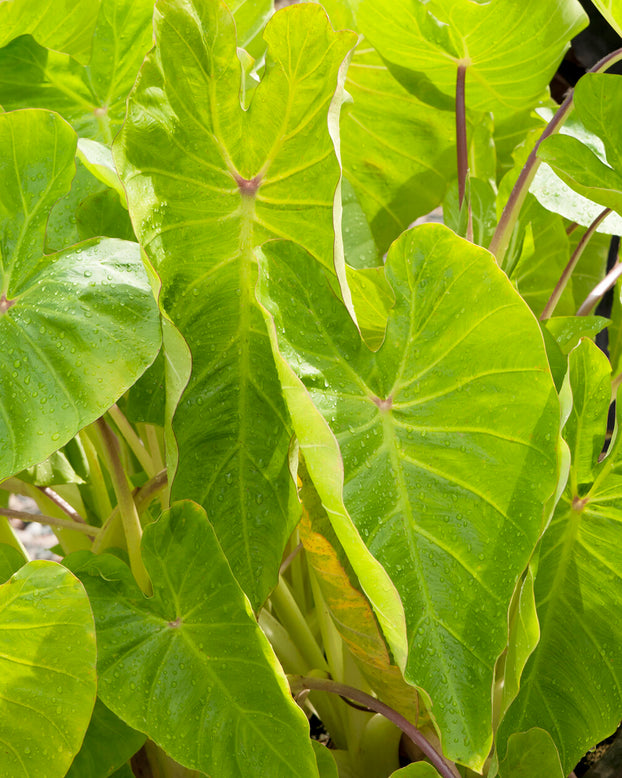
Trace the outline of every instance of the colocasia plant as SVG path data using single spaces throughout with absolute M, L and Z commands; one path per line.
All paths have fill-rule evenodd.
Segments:
M 325 0 L 274 9 L 269 0 L 4 0 L 0 8 L 0 778 L 338 778 L 565 778 L 592 747 L 615 732 L 622 716 L 622 442 L 612 410 L 622 378 L 622 310 L 615 236 L 622 233 L 622 77 L 608 72 L 622 57 L 616 50 L 594 64 L 558 106 L 547 87 L 588 17 L 576 0 Z M 30 559 L 13 528 L 24 517 L 10 495 L 31 497 L 58 539 L 55 561 Z M 593 0 L 606 22 L 622 33 L 621 0 Z M 593 314 L 602 296 L 615 287 L 609 318 Z

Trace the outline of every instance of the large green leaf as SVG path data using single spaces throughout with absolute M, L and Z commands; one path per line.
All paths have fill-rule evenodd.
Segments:
M 488 252 L 462 240 L 442 225 L 425 225 L 405 233 L 390 249 L 385 272 L 397 298 L 390 314 L 384 343 L 375 355 L 366 348 L 340 301 L 328 294 L 317 268 L 300 249 L 285 243 L 267 245 L 262 297 L 274 319 L 276 345 L 296 377 L 281 363 L 282 380 L 295 428 L 310 474 L 332 521 L 330 489 L 341 474 L 330 472 L 314 451 L 320 440 L 321 418 L 307 407 L 302 412 L 300 395 L 306 390 L 340 445 L 343 465 L 343 497 L 347 511 L 369 549 L 387 570 L 404 603 L 410 653 L 405 669 L 406 679 L 428 692 L 448 756 L 480 769 L 491 745 L 491 691 L 494 663 L 506 644 L 508 602 L 543 525 L 543 507 L 556 484 L 557 401 L 537 323 Z M 343 518 L 334 525 L 349 556 L 353 542 L 343 536 Z M 356 571 L 366 592 L 371 581 Z
M 344 106 L 341 124 L 341 149 L 345 176 L 352 185 L 368 219 L 380 251 L 385 252 L 394 238 L 418 217 L 431 211 L 441 202 L 449 180 L 455 176 L 454 114 L 433 109 L 408 92 L 390 73 L 376 52 L 365 40 L 356 49 L 347 71 L 346 88 L 353 100 Z
M 119 768 L 141 748 L 147 738 L 144 734 L 130 728 L 97 698 L 92 716 L 80 750 L 75 757 L 65 778 L 107 778 Z
M 0 102 L 6 110 L 27 107 L 39 107 L 57 111 L 72 124 L 80 136 L 110 143 L 120 127 L 125 115 L 126 100 L 144 57 L 152 45 L 152 28 L 153 0 L 102 0 L 95 28 L 92 35 L 93 49 L 87 66 L 81 66 L 69 55 L 46 49 L 29 36 L 18 38 L 0 51 Z
M 36 561 L 23 566 L 0 590 L 0 773 L 10 778 L 62 778 L 79 749 L 88 725 L 96 694 L 96 652 L 94 623 L 88 599 L 82 585 L 70 572 L 54 562 Z
M 545 139 L 538 151 L 539 158 L 548 163 L 563 181 L 579 194 L 622 214 L 622 133 L 620 129 L 622 96 L 622 85 L 618 76 L 602 74 L 587 74 L 578 83 L 574 91 L 574 110 L 586 131 L 602 142 L 603 154 L 595 143 L 588 145 L 578 138 L 567 134 L 558 134 Z
M 594 4 L 607 20 L 610 25 L 622 36 L 622 3 L 618 0 L 592 0 Z
M 622 631 L 618 617 L 619 603 L 622 596 L 621 512 L 620 439 L 614 443 L 605 459 L 598 464 L 606 430 L 606 415 L 609 399 L 604 390 L 609 377 L 607 360 L 591 341 L 585 340 L 570 355 L 570 377 L 574 406 L 566 432 L 573 459 L 568 485 L 542 541 L 535 585 L 536 602 L 540 624 L 541 638 L 523 673 L 520 692 L 501 725 L 499 754 L 503 756 L 505 743 L 511 734 L 539 727 L 550 734 L 559 752 L 564 776 L 568 773 L 587 750 L 615 730 L 622 715 Z
M 375 0 L 363 0 L 357 14 L 360 30 L 392 66 L 393 72 L 401 71 L 403 81 L 412 91 L 433 104 L 444 106 L 455 96 L 457 66 L 467 65 L 466 82 L 467 104 L 471 110 L 492 111 L 496 117 L 507 116 L 534 105 L 546 89 L 569 42 L 587 23 L 587 17 L 576 0 L 528 0 L 518 3 L 514 0 L 493 0 L 483 3 L 466 0 L 433 0 L 423 3 L 412 0 L 393 0 L 389 11 Z
M 234 578 L 204 511 L 194 503 L 178 503 L 144 531 L 142 546 L 143 560 L 154 584 L 154 597 L 145 598 L 124 563 L 112 555 L 76 557 L 75 564 L 88 592 L 95 616 L 98 646 L 99 694 L 106 705 L 129 725 L 144 732 L 180 764 L 222 778 L 295 778 L 311 778 L 318 775 L 305 716 L 291 698 L 287 683 L 267 641 L 256 623 L 248 602 Z
M 292 486 L 287 466 L 287 450 L 291 433 L 263 320 L 253 296 L 257 272 L 253 248 L 270 237 L 287 236 L 301 243 L 328 268 L 333 268 L 333 201 L 341 174 L 327 126 L 327 114 L 336 88 L 338 69 L 356 37 L 351 33 L 334 33 L 321 7 L 307 3 L 280 11 L 271 20 L 264 33 L 268 48 L 266 73 L 246 113 L 240 106 L 241 67 L 236 51 L 235 21 L 221 0 L 164 0 L 156 12 L 157 49 L 146 62 L 129 105 L 129 117 L 115 151 L 137 232 L 163 282 L 161 303 L 186 340 L 192 353 L 192 377 L 173 419 L 180 457 L 172 495 L 192 498 L 204 505 L 230 563 L 254 605 L 259 606 L 275 582 L 282 551 L 295 519 L 287 510 Z
M 28 34 L 32 35 L 41 45 L 73 55 L 82 65 L 87 63 L 91 53 L 93 31 L 99 12 L 100 0 L 36 0 L 5 0 L 0 6 L 0 46 L 4 46 L 14 38 Z
M 0 188 L 0 342 L 4 357 L 0 365 L 0 438 L 8 443 L 0 451 L 0 480 L 44 459 L 74 436 L 79 429 L 98 418 L 137 378 L 156 356 L 160 339 L 158 311 L 143 266 L 137 244 L 112 240 L 92 240 L 54 255 L 42 254 L 47 213 L 56 199 L 67 192 L 74 172 L 75 134 L 58 115 L 39 110 L 0 114 L 0 146 L 3 156 Z
M 527 732 L 515 734 L 509 738 L 507 754 L 499 766 L 499 777 L 504 778 L 563 778 L 566 774 L 562 769 L 558 753 L 550 734 L 544 730 L 537 728 L 533 728 Z

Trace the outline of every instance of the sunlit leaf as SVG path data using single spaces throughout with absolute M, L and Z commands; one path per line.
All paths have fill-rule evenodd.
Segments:
M 81 584 L 70 572 L 54 562 L 36 561 L 24 566 L 0 587 L 0 759 L 2 773 L 13 778 L 62 778 L 79 749 L 90 718 L 96 695 L 96 651 L 93 618 L 87 597 Z
M 352 33 L 334 33 L 321 7 L 308 3 L 282 10 L 272 18 L 264 34 L 268 46 L 266 75 L 255 90 L 247 113 L 240 106 L 241 65 L 236 52 L 236 31 L 233 18 L 221 0 L 165 0 L 156 9 L 157 49 L 147 60 L 130 102 L 129 117 L 115 152 L 139 237 L 163 282 L 161 303 L 191 348 L 193 373 L 173 421 L 180 456 L 172 494 L 192 498 L 204 505 L 230 563 L 254 606 L 260 605 L 275 582 L 282 551 L 296 519 L 287 512 L 292 485 L 286 462 L 291 432 L 262 316 L 255 302 L 256 264 L 253 248 L 276 235 L 300 241 L 326 268 L 333 268 L 333 202 L 340 172 L 327 124 L 328 111 L 337 85 L 337 71 L 356 38 Z
M 386 338 L 376 355 L 367 349 L 338 299 L 328 297 L 318 270 L 300 249 L 285 243 L 266 245 L 260 293 L 274 320 L 273 337 L 288 405 L 309 472 L 350 561 L 362 557 L 346 524 L 351 519 L 368 547 L 390 575 L 404 603 L 410 653 L 405 669 L 406 679 L 428 692 L 447 755 L 479 769 L 487 756 L 491 740 L 490 701 L 494 664 L 507 639 L 506 613 L 515 584 L 532 551 L 543 522 L 543 508 L 557 482 L 556 443 L 559 422 L 557 400 L 536 321 L 487 252 L 460 239 L 442 225 L 424 225 L 403 235 L 390 250 L 385 271 L 397 298 L 390 314 Z M 362 585 L 374 604 L 378 572 L 356 570 Z M 333 434 L 339 445 L 344 464 L 325 465 Z M 345 511 L 335 503 L 342 476 Z M 324 418 L 309 408 L 306 392 Z M 384 629 L 382 605 L 378 616 Z
M 142 557 L 154 585 L 154 597 L 145 598 L 124 563 L 111 555 L 75 557 L 74 564 L 87 590 L 94 611 L 98 645 L 99 694 L 105 704 L 129 725 L 145 733 L 181 765 L 223 778 L 288 778 L 317 776 L 316 763 L 309 738 L 306 717 L 292 700 L 287 683 L 267 641 L 258 626 L 247 601 L 234 578 L 203 510 L 191 501 L 177 504 L 143 532 Z
M 0 438 L 10 443 L 0 450 L 0 478 L 5 478 L 43 460 L 73 437 L 77 431 L 103 414 L 152 362 L 159 346 L 160 334 L 158 311 L 143 267 L 138 244 L 121 241 L 95 239 L 50 256 L 42 253 L 48 210 L 56 199 L 68 190 L 74 171 L 75 133 L 58 115 L 38 110 L 0 114 L 0 143 L 4 160 L 0 191 L 0 337 L 4 358 L 0 364 L 2 379 L 0 386 Z

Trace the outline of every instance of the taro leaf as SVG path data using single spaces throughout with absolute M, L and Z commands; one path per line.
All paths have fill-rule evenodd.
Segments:
M 74 562 L 89 594 L 97 628 L 99 691 L 102 701 L 127 724 L 145 733 L 181 765 L 223 778 L 286 778 L 318 776 L 305 716 L 292 699 L 283 674 L 230 569 L 203 509 L 189 501 L 176 504 L 145 530 L 142 543 L 143 560 L 154 584 L 154 597 L 143 597 L 126 565 L 111 555 L 79 555 Z
M 595 202 L 622 213 L 622 133 L 619 128 L 622 118 L 620 107 L 622 99 L 622 86 L 617 76 L 608 74 L 588 74 L 578 82 L 574 92 L 574 106 L 577 117 L 585 128 L 578 138 L 568 134 L 553 135 L 541 144 L 538 153 L 539 158 L 548 163 L 561 179 L 579 194 Z
M 609 320 L 599 316 L 576 316 L 572 317 L 555 317 L 545 320 L 543 324 L 553 336 L 561 350 L 566 355 L 578 345 L 580 339 L 584 337 L 592 339 L 608 325 Z
M 24 482 L 45 487 L 55 485 L 72 483 L 77 484 L 84 483 L 84 480 L 75 472 L 67 458 L 62 451 L 55 451 L 52 455 L 42 462 L 34 465 L 17 474 L 17 477 Z
M 424 762 L 415 762 L 396 771 L 391 774 L 390 778 L 440 778 L 439 774 L 435 768 L 431 764 Z
M 68 190 L 74 170 L 75 134 L 58 115 L 38 110 L 0 114 L 0 146 L 3 150 L 0 186 L 0 339 L 4 358 L 0 364 L 4 375 L 0 387 L 0 439 L 10 442 L 1 448 L 0 459 L 0 480 L 45 459 L 75 435 L 78 430 L 95 420 L 138 378 L 155 357 L 160 341 L 158 312 L 136 243 L 112 240 L 92 240 L 53 255 L 42 254 L 46 217 L 52 203 Z
M 594 4 L 612 27 L 617 31 L 619 35 L 622 35 L 622 2 L 619 0 L 592 0 Z
M 374 605 L 377 580 L 359 565 L 348 523 L 351 519 L 366 545 L 389 574 L 404 604 L 410 653 L 405 669 L 405 679 L 428 692 L 448 756 L 480 770 L 491 744 L 491 690 L 495 661 L 506 644 L 508 606 L 517 580 L 532 551 L 543 522 L 542 507 L 555 488 L 559 409 L 537 323 L 488 252 L 459 238 L 442 225 L 427 224 L 407 232 L 391 246 L 385 272 L 398 300 L 389 315 L 386 339 L 376 355 L 368 351 L 342 305 L 326 289 L 317 269 L 301 249 L 282 242 L 263 247 L 267 258 L 261 280 L 261 297 L 273 317 L 273 341 L 293 422 L 309 472 L 362 585 Z M 344 463 L 326 460 L 336 437 Z M 339 488 L 343 466 L 343 498 L 347 511 L 337 507 L 335 493 Z M 399 662 L 402 647 L 386 634 Z M 309 396 L 319 411 L 309 408 Z
M 66 778 L 106 778 L 112 774 L 142 747 L 146 738 L 144 734 L 130 728 L 101 702 L 98 698 L 81 748 L 73 761 Z
M 103 236 L 128 240 L 136 240 L 127 210 L 123 207 L 116 192 L 111 189 L 107 189 L 90 195 L 81 202 L 75 213 L 77 230 L 81 241 L 92 237 Z
M 376 267 L 382 264 L 380 256 L 367 219 L 361 207 L 354 189 L 348 180 L 344 179 L 342 183 L 342 220 L 345 260 L 351 267 L 356 268 Z
M 550 735 L 547 731 L 537 728 L 532 728 L 527 732 L 515 734 L 509 738 L 507 754 L 499 766 L 498 775 L 502 778 L 565 778 L 566 773 L 562 769 L 558 752 Z
M 329 749 L 325 746 L 314 740 L 313 739 L 312 744 L 315 754 L 319 776 L 321 778 L 338 778 L 337 766 L 333 757 Z
M 467 64 L 466 85 L 467 105 L 470 110 L 493 112 L 496 117 L 507 116 L 534 105 L 545 91 L 570 41 L 587 23 L 587 17 L 576 0 L 548 3 L 537 0 L 492 0 L 486 4 L 467 0 L 432 0 L 426 4 L 407 0 L 393 0 L 390 14 L 374 0 L 363 0 L 358 11 L 359 30 L 367 37 L 396 73 L 396 66 L 402 73 L 402 79 L 413 93 L 426 96 L 426 101 L 442 107 L 455 95 L 457 64 Z
M 110 143 L 118 130 L 125 115 L 126 99 L 145 55 L 152 45 L 153 37 L 151 22 L 153 11 L 153 0 L 101 0 L 101 5 L 92 37 L 93 47 L 88 67 L 82 67 L 68 55 L 48 50 L 26 35 L 17 39 L 0 51 L 0 102 L 6 110 L 27 107 L 39 107 L 57 111 L 72 124 L 80 136 Z
M 374 49 L 364 40 L 356 50 L 347 71 L 346 88 L 354 102 L 345 104 L 341 121 L 341 150 L 345 176 L 353 188 L 370 225 L 380 252 L 385 252 L 391 243 L 408 225 L 440 204 L 448 183 L 455 175 L 455 124 L 453 114 L 430 108 L 408 92 L 390 73 Z
M 567 135 L 554 135 L 543 142 L 538 151 L 538 157 L 549 165 L 562 180 L 575 191 L 590 200 L 615 211 L 622 214 L 622 175 L 600 161 L 594 153 L 577 139 Z
M 618 281 L 614 287 L 612 308 L 611 313 L 611 322 L 608 331 L 608 346 L 610 359 L 614 376 L 618 376 L 622 370 L 622 282 Z
M 393 664 L 372 609 L 359 587 L 350 565 L 334 533 L 316 491 L 307 476 L 303 476 L 301 498 L 304 507 L 303 516 L 298 526 L 307 559 L 317 578 L 324 601 L 344 642 L 356 660 L 364 676 L 381 700 L 398 711 L 410 721 L 416 722 L 420 713 L 416 691 L 406 683 L 399 668 Z
M 79 62 L 86 65 L 91 55 L 92 37 L 99 11 L 100 0 L 39 0 L 35 3 L 30 0 L 5 0 L 0 6 L 0 46 L 4 46 L 16 37 L 29 34 L 35 38 L 40 45 L 71 54 Z
M 604 384 L 610 375 L 606 360 L 591 341 L 584 340 L 570 355 L 570 379 L 575 408 L 567 426 L 567 435 L 573 458 L 568 484 L 550 525 L 543 536 L 535 585 L 535 592 L 541 636 L 538 646 L 528 661 L 521 680 L 521 691 L 502 722 L 499 732 L 499 755 L 505 752 L 504 743 L 511 734 L 539 727 L 550 733 L 559 752 L 564 775 L 568 774 L 584 753 L 615 730 L 622 715 L 622 630 L 618 616 L 622 587 L 622 510 L 622 479 L 619 474 L 621 458 L 619 437 L 612 445 L 606 458 L 600 464 L 597 441 L 604 442 L 608 400 L 604 395 Z M 579 486 L 591 468 L 594 475 L 592 482 Z M 595 397 L 596 411 L 587 401 Z M 588 458 L 591 451 L 594 457 L 591 463 Z
M 7 580 L 23 566 L 28 560 L 14 547 L 0 542 L 0 583 L 4 584 Z
M 0 588 L 0 761 L 2 774 L 14 778 L 62 778 L 79 749 L 88 725 L 96 694 L 96 657 L 95 630 L 89 602 L 82 585 L 68 570 L 53 562 L 37 561 L 26 565 Z
M 292 486 L 287 465 L 287 452 L 291 433 L 263 319 L 253 296 L 257 272 L 253 248 L 271 237 L 284 235 L 300 242 L 330 269 L 333 262 L 333 204 L 340 171 L 327 126 L 327 113 L 336 88 L 338 69 L 356 37 L 351 33 L 334 33 L 321 7 L 307 3 L 282 10 L 274 16 L 264 31 L 268 47 L 266 75 L 255 91 L 247 113 L 240 106 L 240 70 L 233 19 L 221 0 L 165 0 L 156 7 L 157 49 L 147 59 L 129 105 L 129 117 L 114 151 L 138 234 L 163 283 L 161 302 L 192 351 L 193 372 L 173 421 L 180 459 L 172 490 L 174 496 L 193 497 L 205 507 L 236 576 L 256 608 L 274 585 L 284 545 L 293 527 L 287 504 Z

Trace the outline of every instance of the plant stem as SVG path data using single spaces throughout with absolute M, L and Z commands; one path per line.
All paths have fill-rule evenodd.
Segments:
M 38 486 L 37 488 L 53 502 L 74 522 L 86 524 L 85 519 L 59 494 L 49 487 Z
M 329 669 L 323 654 L 316 641 L 298 605 L 285 580 L 280 576 L 278 585 L 272 593 L 270 599 L 277 616 L 290 635 L 296 646 L 308 665 L 309 669 L 317 669 L 328 673 Z
M 148 505 L 155 496 L 166 488 L 168 484 L 167 471 L 165 468 L 140 488 L 135 488 L 132 492 L 132 497 L 138 512 Z M 104 548 L 108 547 L 106 543 L 111 533 L 111 528 L 120 513 L 118 504 L 110 513 L 103 524 L 102 528 L 102 532 L 96 541 L 93 547 L 93 553 L 100 553 Z
M 138 461 L 147 474 L 149 478 L 153 477 L 157 471 L 154 465 L 152 458 L 139 437 L 128 420 L 115 403 L 108 411 L 108 413 L 114 422 Z
M 593 288 L 587 296 L 577 311 L 576 316 L 583 316 L 588 315 L 597 304 L 603 295 L 614 286 L 617 280 L 622 274 L 622 263 L 618 262 L 607 274 L 604 279 Z
M 495 256 L 499 265 L 503 268 L 503 260 L 513 231 L 523 204 L 540 163 L 537 153 L 542 142 L 548 137 L 558 132 L 572 110 L 573 104 L 574 90 L 571 90 L 543 132 L 529 155 L 506 204 L 490 244 L 489 249 Z M 622 58 L 622 49 L 618 49 L 600 60 L 587 72 L 598 73 L 606 70 Z
M 87 534 L 93 538 L 102 531 L 100 528 L 77 522 L 67 519 L 63 519 L 41 514 L 35 514 L 27 512 L 5 508 L 0 508 L 0 515 L 9 518 L 13 518 L 28 522 L 36 522 L 71 530 Z
M 453 764 L 437 751 L 419 730 L 402 715 L 379 700 L 355 688 L 329 680 L 304 676 L 290 676 L 290 686 L 294 695 L 305 689 L 312 689 L 330 692 L 350 699 L 363 705 L 372 710 L 385 716 L 404 732 L 422 751 L 443 778 L 455 778 Z
M 465 82 L 467 66 L 464 64 L 459 64 L 457 69 L 455 111 L 456 135 L 457 157 L 458 186 L 459 206 L 462 207 L 466 188 L 466 181 L 468 173 L 468 153 L 465 96 Z
M 576 266 L 586 246 L 598 227 L 607 216 L 611 213 L 611 209 L 605 208 L 590 225 L 582 237 L 578 244 L 553 291 L 540 317 L 540 321 L 550 318 L 561 297 L 570 277 Z
M 104 420 L 100 418 L 96 423 L 96 428 L 100 434 L 103 445 L 103 451 L 116 496 L 125 534 L 131 569 L 138 584 L 145 594 L 151 594 L 151 583 L 142 559 L 140 548 L 142 529 L 134 500 L 121 461 L 121 451 L 118 439 Z

